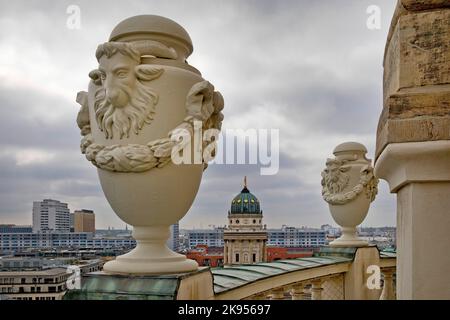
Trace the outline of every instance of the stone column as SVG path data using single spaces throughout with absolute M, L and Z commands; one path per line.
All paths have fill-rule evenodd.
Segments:
M 395 292 L 394 285 L 393 276 L 395 272 L 395 269 L 391 268 L 386 268 L 388 269 L 383 269 L 382 271 L 384 278 L 384 283 L 381 296 L 380 295 L 380 300 L 395 300 Z
M 267 250 L 267 240 L 265 240 L 262 245 L 263 249 L 263 262 L 267 262 L 268 261 Z
M 243 262 L 244 257 L 243 252 L 243 241 L 241 240 L 239 240 L 239 262 L 235 262 L 238 264 L 242 264 Z
M 228 263 L 229 265 L 233 264 L 233 255 L 234 251 L 235 247 L 234 249 L 234 244 L 233 242 L 229 240 L 230 246 L 229 244 L 228 257 Z
M 445 0 L 424 1 L 401 0 L 394 16 L 386 47 L 384 65 L 384 106 L 378 126 L 375 171 L 376 176 L 388 182 L 392 193 L 397 193 L 397 299 L 450 299 L 449 283 L 450 255 L 446 254 L 450 240 L 450 83 L 449 67 L 450 63 L 450 8 Z
M 283 288 L 278 288 L 271 291 L 269 296 L 270 298 L 270 300 L 284 300 L 284 292 Z
M 251 300 L 266 300 L 266 295 L 264 294 L 258 294 L 253 296 L 247 299 Z
M 304 285 L 301 283 L 293 286 L 290 292 L 291 298 L 291 300 L 303 300 L 304 296 Z
M 267 246 L 266 241 L 263 241 L 263 246 L 262 244 L 263 252 L 263 262 L 267 262 Z
M 311 300 L 311 288 L 306 287 L 306 284 L 303 288 L 302 300 Z
M 311 299 L 314 300 L 321 300 L 322 298 L 322 293 L 323 289 L 322 286 L 323 280 L 321 279 L 316 279 L 311 282 L 312 286 L 311 291 Z
M 225 266 L 228 262 L 228 247 L 226 241 L 224 241 L 224 251 L 223 255 L 224 259 L 224 264 Z
M 371 274 L 367 272 L 370 266 L 380 266 L 379 250 L 375 247 L 364 247 L 357 249 L 353 262 L 348 272 L 345 273 L 344 278 L 344 296 L 345 300 L 378 300 L 381 292 L 379 289 L 369 289 L 367 285 L 367 281 Z
M 263 241 L 264 240 L 259 240 L 261 241 L 257 242 L 258 250 L 258 260 L 256 261 L 260 262 L 263 262 L 264 260 L 263 242 Z

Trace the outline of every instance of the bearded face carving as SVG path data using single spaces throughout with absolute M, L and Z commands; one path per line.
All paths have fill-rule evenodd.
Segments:
M 343 165 L 345 164 L 341 161 L 332 159 L 327 159 L 326 167 L 322 173 L 322 186 L 327 189 L 328 192 L 332 194 L 336 194 L 341 192 L 345 189 L 348 184 L 349 180 L 349 175 L 345 173 L 351 168 Z
M 96 92 L 94 105 L 95 117 L 100 130 L 104 132 L 107 139 L 129 137 L 130 131 L 137 135 L 145 123 L 150 124 L 154 117 L 155 107 L 158 101 L 158 95 L 149 87 L 149 82 L 157 78 L 163 73 L 163 69 L 140 63 L 141 53 L 138 46 L 120 42 L 110 42 L 100 45 L 97 50 L 96 55 L 99 62 L 99 68 L 91 72 L 90 76 L 99 87 Z
M 131 140 L 126 143 L 118 144 L 114 141 L 110 144 L 100 144 L 96 142 L 91 131 L 91 125 L 94 120 L 99 130 L 105 135 L 106 139 L 117 139 L 128 138 L 132 140 L 137 137 L 130 136 L 130 132 L 137 136 L 142 128 L 154 120 L 155 108 L 158 103 L 158 95 L 151 86 L 151 81 L 156 79 L 162 75 L 164 71 L 163 66 L 159 65 L 141 63 L 141 58 L 160 58 L 174 60 L 178 59 L 178 53 L 172 48 L 160 42 L 152 40 L 141 40 L 129 42 L 109 42 L 99 45 L 96 54 L 100 67 L 88 73 L 94 85 L 90 90 L 93 99 L 92 104 L 93 117 L 90 116 L 89 105 L 90 93 L 82 91 L 78 93 L 77 102 L 82 106 L 76 120 L 83 136 L 80 146 L 81 151 L 89 161 L 99 168 L 115 172 L 140 172 L 147 171 L 155 167 L 162 168 L 171 161 L 172 151 L 177 144 L 177 139 L 172 136 L 178 129 L 193 135 L 195 121 L 202 122 L 202 129 L 211 134 L 208 129 L 215 129 L 220 130 L 223 117 L 222 111 L 224 104 L 222 95 L 214 90 L 214 86 L 200 77 L 199 81 L 194 83 L 188 92 L 184 102 L 186 115 L 182 122 L 175 128 L 167 133 L 167 137 L 150 140 L 145 144 L 133 144 Z M 209 136 L 208 140 L 203 141 L 202 147 L 206 147 L 213 137 Z M 207 161 L 202 164 L 207 168 Z M 216 156 L 213 150 L 210 155 Z

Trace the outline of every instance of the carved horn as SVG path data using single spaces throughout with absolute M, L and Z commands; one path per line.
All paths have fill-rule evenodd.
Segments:
M 167 46 L 163 43 L 151 40 L 142 40 L 140 41 L 136 41 L 131 44 L 132 48 L 138 51 L 142 55 L 150 55 L 161 58 L 176 59 L 178 58 L 176 51 L 172 48 Z

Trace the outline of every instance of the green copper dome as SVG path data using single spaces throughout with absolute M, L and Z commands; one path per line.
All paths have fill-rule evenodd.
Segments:
M 244 187 L 241 192 L 232 200 L 230 214 L 262 214 L 259 201 L 248 189 L 246 185 L 246 178 L 244 181 Z

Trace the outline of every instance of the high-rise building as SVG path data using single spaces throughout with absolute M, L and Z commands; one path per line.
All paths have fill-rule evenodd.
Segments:
M 231 209 L 228 214 L 229 225 L 224 231 L 224 265 L 239 264 L 251 264 L 261 262 L 265 262 L 267 258 L 266 241 L 267 243 L 267 232 L 265 227 L 262 223 L 263 214 L 261 209 L 259 200 L 251 193 L 247 187 L 246 176 L 244 179 L 244 187 L 240 193 L 232 200 Z
M 133 248 L 136 244 L 135 240 L 130 237 L 108 236 L 94 236 L 94 234 L 89 232 L 82 232 L 78 233 L 74 232 L 49 232 L 45 233 L 0 233 L 0 255 L 5 254 L 11 251 L 18 251 L 26 249 L 68 248 L 83 248 L 100 249 L 115 248 L 119 247 L 124 248 Z
M 327 232 L 323 230 L 319 229 L 302 227 L 302 228 L 291 227 L 283 225 L 281 229 L 267 229 L 268 235 L 268 246 L 291 247 L 315 248 L 326 245 L 327 237 Z
M 94 211 L 90 210 L 83 209 L 81 210 L 77 210 L 73 212 L 73 224 L 74 232 L 90 232 L 94 233 L 95 231 L 95 215 Z
M 74 232 L 74 214 L 72 211 L 69 215 L 70 223 L 70 232 Z
M 32 231 L 32 226 L 17 225 L 11 224 L 0 224 L 0 233 L 31 233 Z
M 42 200 L 44 201 L 37 201 L 33 202 L 33 232 L 52 232 L 50 231 L 69 232 L 70 230 L 70 212 L 67 203 L 63 203 L 57 200 L 47 199 Z
M 223 238 L 224 228 L 222 227 L 216 227 L 213 229 L 202 229 L 184 230 L 187 239 L 186 248 L 192 249 L 199 245 L 205 245 L 209 247 L 224 247 L 224 242 Z
M 177 221 L 177 223 L 170 226 L 170 236 L 168 240 L 167 241 L 167 246 L 172 250 L 176 252 L 179 251 L 179 224 Z

